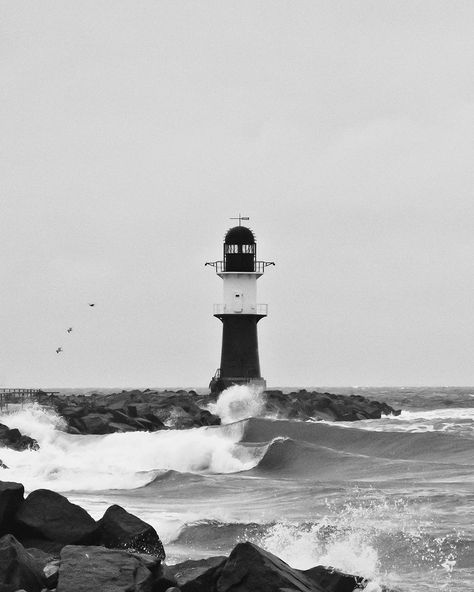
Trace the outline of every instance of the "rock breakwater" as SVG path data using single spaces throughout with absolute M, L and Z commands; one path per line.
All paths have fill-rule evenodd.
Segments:
M 221 418 L 214 412 L 209 411 L 219 398 L 215 395 L 199 395 L 194 391 L 156 391 L 147 389 L 123 391 L 114 394 L 70 395 L 39 395 L 37 400 L 40 404 L 52 407 L 65 419 L 70 433 L 83 434 L 104 434 L 116 432 L 139 431 L 156 431 L 166 429 L 184 429 L 221 424 Z M 309 420 L 350 421 L 379 418 L 384 415 L 401 413 L 386 404 L 370 400 L 359 395 L 340 395 L 303 390 L 287 393 L 277 390 L 269 390 L 259 395 L 262 399 L 262 414 L 284 419 Z

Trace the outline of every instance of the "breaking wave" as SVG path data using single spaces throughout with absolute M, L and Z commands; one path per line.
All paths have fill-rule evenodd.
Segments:
M 463 540 L 460 533 L 453 532 L 449 535 L 437 536 L 430 534 L 433 524 L 426 523 L 416 507 L 412 507 L 404 498 L 387 498 L 379 493 L 354 490 L 352 501 L 341 504 L 327 503 L 324 514 L 317 520 L 308 522 L 281 521 L 266 523 L 221 522 L 216 520 L 200 520 L 184 525 L 174 539 L 170 541 L 169 551 L 172 557 L 174 546 L 186 545 L 192 548 L 206 542 L 208 554 L 227 554 L 235 542 L 250 541 L 273 553 L 295 568 L 303 570 L 319 565 L 329 566 L 350 573 L 359 575 L 371 581 L 369 591 L 380 592 L 388 585 L 397 586 L 400 582 L 399 573 L 412 572 L 415 579 L 417 572 L 423 572 L 424 576 L 420 582 L 426 584 L 426 573 L 431 573 L 432 580 L 440 585 L 448 585 L 454 567 L 460 562 L 464 564 L 456 549 L 460 547 L 474 551 L 474 544 L 468 540 Z
M 38 451 L 17 452 L 6 448 L 2 449 L 0 457 L 8 467 L 8 480 L 22 481 L 27 489 L 47 487 L 60 491 L 132 489 L 146 485 L 156 479 L 164 479 L 163 472 L 214 474 L 223 474 L 247 472 L 248 476 L 270 474 L 283 478 L 296 477 L 303 479 L 338 480 L 351 478 L 355 480 L 392 478 L 423 474 L 431 478 L 461 478 L 474 465 L 474 440 L 447 433 L 433 432 L 408 433 L 372 431 L 320 422 L 312 423 L 256 418 L 248 419 L 221 426 L 153 432 L 135 432 L 82 436 L 65 433 L 63 421 L 52 411 L 33 405 L 1 418 L 2 422 L 38 440 L 40 447 Z
M 265 398 L 261 387 L 242 385 L 233 385 L 222 392 L 215 403 L 208 406 L 210 412 L 220 417 L 223 424 L 227 424 L 244 419 L 262 416 L 265 406 Z
M 102 435 L 72 435 L 63 431 L 65 423 L 52 411 L 34 405 L 1 417 L 0 421 L 11 427 L 19 427 L 23 433 L 37 439 L 40 446 L 39 450 L 18 452 L 7 448 L 1 449 L 0 457 L 8 467 L 8 480 L 23 482 L 27 490 L 38 488 L 51 488 L 57 491 L 124 489 L 133 489 L 149 483 L 163 471 L 170 470 L 181 472 L 216 473 L 230 473 L 247 470 L 255 465 L 254 450 L 238 445 L 239 431 L 199 428 L 184 430 L 165 430 L 157 432 L 133 432 Z

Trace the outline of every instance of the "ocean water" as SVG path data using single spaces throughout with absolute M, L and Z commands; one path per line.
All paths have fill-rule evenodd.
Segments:
M 118 503 L 154 526 L 164 543 L 168 563 L 228 553 L 238 541 L 250 540 L 279 556 L 294 567 L 306 569 L 320 563 L 363 576 L 371 581 L 368 591 L 378 592 L 383 584 L 403 592 L 474 591 L 474 388 L 374 388 L 318 389 L 347 394 L 358 393 L 402 409 L 401 415 L 350 423 L 303 422 L 263 416 L 263 395 L 243 387 L 234 387 L 223 393 L 211 410 L 222 417 L 222 426 L 148 433 L 138 432 L 91 437 L 65 434 L 63 421 L 51 411 L 32 405 L 1 416 L 0 421 L 40 441 L 40 451 L 20 452 L 0 448 L 0 458 L 11 468 L 2 470 L 1 479 L 23 482 L 27 491 L 44 487 L 63 493 L 98 519 L 109 505 Z

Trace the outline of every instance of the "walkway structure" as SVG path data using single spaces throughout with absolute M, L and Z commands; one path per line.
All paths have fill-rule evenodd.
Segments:
M 35 402 L 40 395 L 58 394 L 60 391 L 45 391 L 41 389 L 8 388 L 0 388 L 0 410 L 8 409 L 8 404 L 19 404 L 23 405 L 26 402 Z

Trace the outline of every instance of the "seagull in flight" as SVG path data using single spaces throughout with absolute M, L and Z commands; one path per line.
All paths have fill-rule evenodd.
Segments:
M 67 333 L 71 333 L 73 329 L 71 328 L 73 327 L 69 327 L 67 330 Z
M 62 352 L 63 351 L 62 347 L 58 347 L 56 350 L 57 355 L 58 354 Z

